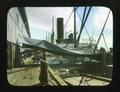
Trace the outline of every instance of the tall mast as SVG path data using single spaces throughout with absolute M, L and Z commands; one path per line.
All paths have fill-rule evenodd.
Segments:
M 54 15 L 53 18 L 53 22 L 52 20 L 53 26 L 52 30 L 53 36 L 53 45 L 54 43 Z
M 76 7 L 74 7 L 74 48 L 78 47 L 76 45 Z
M 54 17 L 52 17 L 52 32 L 51 37 L 51 41 L 54 45 Z

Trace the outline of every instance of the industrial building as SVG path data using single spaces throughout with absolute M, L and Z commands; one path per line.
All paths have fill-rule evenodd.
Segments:
M 8 12 L 7 17 L 7 50 L 8 60 L 7 64 L 8 66 L 6 67 L 11 68 L 18 66 L 16 65 L 19 64 L 19 59 L 18 59 L 20 52 L 22 44 L 23 37 L 28 37 L 29 39 L 30 35 L 30 32 L 27 18 L 26 13 L 24 8 L 20 8 L 14 7 L 15 8 L 11 8 Z

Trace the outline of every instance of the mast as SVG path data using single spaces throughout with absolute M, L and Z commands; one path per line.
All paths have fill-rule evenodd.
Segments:
M 74 48 L 78 47 L 76 45 L 76 7 L 74 7 Z
M 55 44 L 54 43 L 54 17 L 52 17 L 52 30 L 51 39 L 51 43 Z
M 78 47 L 81 34 L 87 20 L 89 14 L 92 7 L 93 6 L 90 6 L 86 16 L 85 18 L 86 8 L 85 6 L 85 8 L 82 20 L 82 22 L 79 35 L 78 36 L 77 43 L 77 47 Z

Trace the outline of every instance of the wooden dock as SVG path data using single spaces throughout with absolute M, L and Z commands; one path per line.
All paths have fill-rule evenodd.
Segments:
M 49 81 L 49 85 L 54 86 L 66 86 L 70 85 L 75 86 L 105 86 L 110 84 L 110 80 L 103 78 L 90 75 L 84 76 L 83 82 L 80 85 L 80 81 L 82 77 L 83 76 L 77 75 L 67 76 L 66 78 L 62 78 L 56 74 L 52 68 L 48 67 L 49 79 L 48 77 Z M 8 69 L 7 72 L 7 76 L 8 82 L 10 85 L 17 86 L 36 86 L 34 85 L 40 86 L 39 83 L 40 85 L 39 77 L 40 71 L 40 67 L 38 66 L 31 67 L 33 66 L 29 67 L 25 67 L 19 68 Z M 85 81 L 88 80 L 90 81 Z M 103 81 L 106 80 L 108 81 Z
M 12 70 L 8 70 L 8 75 L 7 76 L 8 82 L 10 85 L 17 86 L 31 86 L 39 83 L 39 75 L 40 71 L 39 67 L 28 67 L 24 68 L 13 68 Z
M 70 85 L 73 86 L 105 86 L 110 84 L 110 82 L 100 80 L 100 79 L 93 78 L 84 76 L 82 83 L 80 83 L 80 82 L 82 78 L 81 76 L 76 76 L 72 77 L 64 78 L 64 81 Z
M 18 68 L 8 69 L 7 72 L 7 76 L 8 82 L 10 85 L 17 86 L 41 86 L 39 79 L 40 69 L 40 67 L 36 67 L 38 66 L 34 67 L 30 67 Z M 54 86 L 67 86 L 67 85 L 54 71 L 49 67 L 48 71 L 49 75 L 49 82 L 48 80 L 49 85 Z

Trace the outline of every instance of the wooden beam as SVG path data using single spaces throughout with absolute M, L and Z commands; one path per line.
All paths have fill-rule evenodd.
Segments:
M 57 75 L 55 73 L 48 65 L 48 71 L 50 74 L 58 84 L 58 85 L 62 86 L 66 86 L 68 85 L 64 82 L 66 81 L 64 81 Z
M 43 82 L 44 83 L 48 83 L 48 65 L 45 60 L 46 60 L 45 53 L 45 51 L 43 51 L 43 61 L 41 61 L 41 68 L 40 66 L 41 70 L 40 74 L 39 79 L 42 85 Z M 43 62 L 44 61 L 46 62 Z
M 48 77 L 48 73 L 49 73 L 51 77 L 55 80 L 55 83 L 56 81 L 58 85 L 62 86 L 66 86 L 68 85 L 64 82 L 66 81 L 64 81 L 57 75 L 56 74 L 53 69 L 51 69 L 47 62 L 45 60 L 41 59 L 40 60 L 41 62 L 47 65 L 48 70 L 47 75 Z M 41 80 L 40 83 L 42 81 L 43 83 L 43 74 L 41 72 L 40 76 L 41 74 L 40 79 Z M 44 66 L 44 68 L 45 68 L 45 67 Z M 42 69 L 42 68 L 41 67 L 41 69 Z
M 94 75 L 90 74 L 79 74 L 82 76 L 90 77 L 91 78 L 103 81 L 108 82 L 112 81 L 111 80 L 110 78 L 107 78 Z

